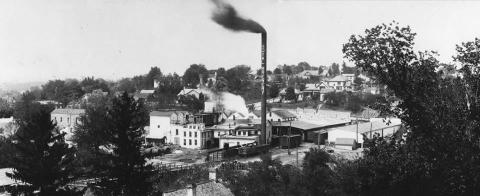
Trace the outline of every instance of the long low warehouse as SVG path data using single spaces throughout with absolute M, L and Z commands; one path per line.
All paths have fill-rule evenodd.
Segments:
M 335 143 L 339 138 L 342 139 L 348 138 L 349 139 L 354 139 L 358 144 L 363 144 L 364 140 L 363 135 L 364 135 L 368 138 L 372 138 L 376 133 L 380 136 L 387 136 L 391 135 L 401 128 L 401 121 L 398 119 L 391 119 L 390 122 L 384 122 L 383 119 L 372 119 L 371 122 L 366 122 L 339 127 L 329 129 L 322 133 L 322 137 L 325 137 L 329 143 Z M 357 140 L 358 135 L 358 142 Z

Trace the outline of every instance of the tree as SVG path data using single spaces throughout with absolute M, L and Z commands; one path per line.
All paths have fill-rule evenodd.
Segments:
M 203 64 L 192 64 L 185 72 L 183 76 L 183 79 L 184 85 L 190 88 L 196 88 L 196 87 L 200 82 L 200 77 L 204 77 L 203 78 L 205 82 L 208 75 L 208 71 Z
M 257 69 L 256 74 L 258 76 L 262 76 L 263 77 L 262 73 L 263 75 L 263 68 L 259 68 L 261 69 Z
M 207 85 L 208 88 L 213 88 L 214 84 L 215 83 L 211 80 L 213 79 L 209 79 Z
M 136 87 L 132 79 L 128 78 L 122 78 L 122 79 L 118 81 L 116 86 L 116 90 L 120 92 L 134 93 L 136 91 Z
M 292 75 L 293 73 L 292 68 L 290 66 L 284 65 L 282 68 L 282 73 L 289 75 Z
M 148 121 L 148 114 L 142 102 L 137 102 L 125 92 L 119 97 L 112 98 L 110 107 L 87 110 L 86 116 L 81 118 L 81 124 L 77 132 L 75 132 L 75 140 L 79 142 L 79 146 L 83 146 L 94 155 L 99 155 L 100 160 L 91 171 L 94 172 L 100 171 L 97 177 L 101 180 L 94 185 L 97 187 L 96 192 L 103 195 L 144 195 L 149 192 L 150 186 L 148 180 L 151 168 L 146 163 L 145 155 L 141 154 L 142 136 L 144 133 L 144 127 Z M 88 138 L 93 138 L 93 141 L 89 141 Z
M 7 138 L 0 136 L 0 168 L 10 168 L 14 166 L 16 164 L 11 161 L 14 159 L 16 152 L 15 153 L 15 148 L 12 142 L 12 138 L 10 137 Z M 0 132 L 2 131 L 0 127 Z
M 15 135 L 13 144 L 16 154 L 12 161 L 13 173 L 7 173 L 7 176 L 16 180 L 26 183 L 25 187 L 21 192 L 31 194 L 38 189 L 40 195 L 66 195 L 75 193 L 64 187 L 75 179 L 74 173 L 73 162 L 75 154 L 75 149 L 67 144 L 64 139 L 65 133 L 61 133 L 56 126 L 50 119 L 50 108 L 37 104 L 31 102 L 24 98 L 21 103 L 23 111 L 17 113 L 15 120 L 19 127 Z
M 300 67 L 304 70 L 310 70 L 313 68 L 308 64 L 310 63 L 305 62 L 302 62 L 298 63 L 297 67 Z
M 94 90 L 100 89 L 105 92 L 110 92 L 109 86 L 105 80 L 99 78 L 95 79 L 94 77 L 86 77 L 81 81 L 80 85 L 83 92 L 88 93 L 92 92 Z
M 225 78 L 227 79 L 228 83 L 228 89 L 233 92 L 237 94 L 242 94 L 248 89 L 251 84 L 251 80 L 249 78 L 249 74 L 251 71 L 250 67 L 245 65 L 238 65 L 234 67 L 227 70 L 226 73 Z
M 357 72 L 356 67 L 353 67 L 347 66 L 345 62 L 343 62 L 342 65 L 342 73 L 347 74 L 355 74 Z
M 339 64 L 335 63 L 332 63 L 328 71 L 329 76 L 333 76 L 331 77 L 335 76 L 340 75 Z
M 42 85 L 43 90 L 42 94 L 44 94 L 46 99 L 58 101 L 64 105 L 68 104 L 68 103 L 81 97 L 84 93 L 84 92 L 81 85 L 77 80 L 73 79 L 70 79 L 65 81 L 61 80 L 48 81 L 46 84 Z
M 282 74 L 282 70 L 279 68 L 275 68 L 273 72 L 275 74 Z
M 320 66 L 318 69 L 318 73 L 319 75 L 323 74 L 323 70 L 324 71 L 322 67 Z
M 355 88 L 355 90 L 360 90 L 362 85 L 363 85 L 364 81 L 363 79 L 359 77 L 355 77 L 354 81 L 353 81 Z
M 303 163 L 303 174 L 305 177 L 305 186 L 308 191 L 309 195 L 338 195 L 340 190 L 335 190 L 336 184 L 334 172 L 330 169 L 329 164 L 333 163 L 334 161 L 330 155 L 322 149 L 316 148 L 310 148 L 310 150 L 305 153 L 305 157 Z
M 292 87 L 287 87 L 286 91 L 286 95 L 285 96 L 286 100 L 294 100 L 295 102 L 297 101 L 297 97 L 295 93 L 295 89 Z
M 193 95 L 188 95 L 184 96 L 180 96 L 179 99 L 179 103 L 185 105 L 187 110 L 195 113 L 200 111 L 204 109 L 204 105 L 205 101 L 199 98 L 201 98 L 202 97 L 197 98 Z
M 272 84 L 270 88 L 269 89 L 269 96 L 270 98 L 274 98 L 278 97 L 280 91 L 279 87 L 275 84 Z
M 393 195 L 475 195 L 480 188 L 480 157 L 477 156 L 480 151 L 479 136 L 480 124 L 477 89 L 479 80 L 478 69 L 480 58 L 479 51 L 480 41 L 470 42 L 457 46 L 457 55 L 455 59 L 461 66 L 462 78 L 443 77 L 436 70 L 440 66 L 435 53 L 429 52 L 414 52 L 413 47 L 415 35 L 409 27 L 399 27 L 396 22 L 380 25 L 365 31 L 365 35 L 353 35 L 343 47 L 345 57 L 356 64 L 356 66 L 374 76 L 379 83 L 387 86 L 387 91 L 399 101 L 396 107 L 385 107 L 391 114 L 400 117 L 406 126 L 405 140 L 386 140 L 380 139 L 369 146 L 369 150 L 361 161 L 365 164 L 360 171 L 365 183 L 360 189 L 361 194 L 378 195 L 388 194 Z M 451 146 L 462 146 L 457 148 Z
M 154 81 L 156 80 L 160 80 L 160 79 L 163 75 L 159 67 L 154 66 L 156 67 L 151 67 L 150 71 L 149 71 L 145 77 L 145 88 L 148 89 L 153 89 L 154 85 Z
M 6 100 L 0 98 L 0 118 L 10 118 L 13 114 L 14 110 L 13 109 L 10 105 Z
M 223 77 L 218 77 L 217 80 L 214 85 L 212 90 L 215 92 L 224 92 L 228 91 L 228 81 Z

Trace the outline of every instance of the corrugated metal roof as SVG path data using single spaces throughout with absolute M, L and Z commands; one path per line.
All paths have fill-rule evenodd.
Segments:
M 375 122 L 371 122 L 359 123 L 358 126 L 358 132 L 360 133 L 364 133 L 366 132 L 379 130 L 390 127 L 399 126 L 401 125 L 401 122 L 396 121 L 392 121 L 388 124 L 385 122 L 377 121 Z M 353 125 L 349 125 L 341 127 L 334 128 L 331 130 L 340 130 L 345 131 L 356 132 L 357 130 L 357 124 L 351 124 Z

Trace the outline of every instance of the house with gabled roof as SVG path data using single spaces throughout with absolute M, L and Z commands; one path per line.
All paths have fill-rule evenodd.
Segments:
M 325 81 L 327 82 L 328 88 L 330 88 L 341 91 L 348 90 L 352 90 L 352 83 L 347 77 L 340 75 L 338 75 L 331 79 Z

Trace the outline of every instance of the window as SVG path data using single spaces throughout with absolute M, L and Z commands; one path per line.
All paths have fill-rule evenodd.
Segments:
M 160 125 L 158 125 L 157 128 L 160 128 Z
M 63 119 L 61 118 L 63 117 L 60 117 L 60 121 L 61 123 Z
M 176 131 L 176 135 L 179 135 L 179 132 L 177 128 Z
M 194 140 L 194 145 L 197 145 L 197 140 Z
M 195 132 L 194 135 L 194 137 L 197 137 L 197 132 Z
M 192 132 L 190 130 L 189 135 L 189 137 L 192 137 Z
M 196 129 L 196 126 L 193 126 L 193 129 Z
M 336 89 L 338 90 L 342 90 L 341 86 L 337 86 Z
M 184 131 L 184 137 L 186 137 L 186 131 Z
M 186 139 L 184 139 L 184 146 L 186 146 Z
M 67 123 L 69 123 L 70 122 L 70 118 L 68 116 L 67 118 Z
M 341 85 L 341 82 L 337 82 L 337 85 Z
M 189 139 L 189 145 L 192 145 L 192 141 L 193 140 Z

